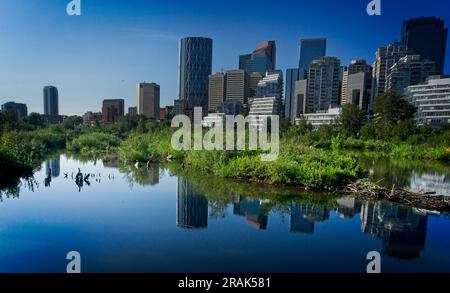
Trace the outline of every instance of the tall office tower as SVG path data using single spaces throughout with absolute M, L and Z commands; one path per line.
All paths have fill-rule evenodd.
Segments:
M 415 54 L 419 55 L 424 59 L 436 62 L 436 69 L 439 74 L 443 74 L 445 63 L 446 48 L 447 42 L 448 29 L 445 27 L 444 20 L 433 17 L 422 17 L 420 18 L 415 18 L 404 21 L 401 34 L 401 41 L 404 46 Z
M 290 117 L 290 121 L 293 125 L 295 123 L 295 119 L 299 117 L 301 114 L 305 114 L 306 110 L 305 108 L 306 106 L 306 101 L 308 84 L 308 80 L 304 79 L 306 80 L 300 80 L 295 82 L 295 92 Z
M 52 86 L 46 86 L 43 91 L 44 107 L 44 113 L 45 115 L 58 116 L 59 114 L 59 100 L 58 91 L 56 87 Z
M 399 94 L 403 95 L 404 91 L 408 86 L 413 86 L 425 82 L 427 78 L 431 76 L 436 74 L 436 66 L 434 61 L 422 60 L 420 55 L 407 55 L 401 59 L 393 65 L 388 76 L 386 80 L 386 91 L 394 91 Z
M 286 76 L 285 103 L 285 115 L 288 120 L 293 121 L 292 117 L 294 100 L 295 100 L 295 86 L 297 81 L 302 80 L 305 78 L 304 69 L 300 69 L 296 68 L 298 69 L 287 69 L 286 72 Z
M 1 112 L 12 112 L 16 114 L 19 119 L 22 119 L 28 116 L 28 112 L 27 105 L 25 104 L 17 103 L 13 102 L 9 102 L 2 105 L 1 106 Z
M 265 75 L 267 71 L 274 70 L 276 66 L 276 45 L 275 41 L 267 41 L 258 45 L 252 54 L 247 54 L 239 56 L 239 69 L 244 70 L 249 74 L 256 72 L 262 74 L 260 75 Z
M 399 42 L 395 42 L 390 44 L 386 47 L 382 47 L 377 50 L 374 64 L 373 65 L 372 82 L 371 107 L 373 106 L 373 102 L 377 96 L 385 92 L 386 90 L 386 79 L 389 74 L 391 67 L 401 58 L 407 55 L 409 50 Z
M 208 111 L 210 112 L 214 112 L 216 111 L 218 106 L 225 100 L 226 86 L 226 81 L 225 74 L 223 73 L 217 73 L 209 76 L 209 90 Z
M 248 97 L 251 98 L 257 97 L 256 96 L 257 90 L 257 87 L 259 83 L 263 78 L 263 76 L 259 73 L 256 72 L 249 75 L 248 92 Z
M 103 122 L 106 123 L 113 123 L 117 122 L 120 118 L 124 117 L 124 109 L 125 101 L 122 99 L 113 99 L 111 100 L 105 100 L 103 101 L 102 114 Z
M 130 117 L 131 118 L 136 118 L 138 115 L 138 108 L 136 107 L 129 107 L 128 110 L 128 114 Z
M 180 177 L 178 180 L 177 205 L 177 226 L 184 229 L 200 229 L 208 227 L 208 199 L 202 194 L 195 190 L 192 184 L 188 181 Z
M 245 70 L 231 70 L 226 72 L 226 102 L 236 102 L 242 104 L 247 104 L 248 82 L 248 75 Z
M 143 115 L 148 118 L 153 118 L 151 119 L 159 120 L 160 110 L 160 86 L 155 83 L 139 83 L 137 86 L 138 97 L 137 106 L 138 110 L 138 115 Z
M 372 80 L 372 67 L 364 60 L 353 60 L 351 64 L 343 68 L 343 73 L 341 95 L 341 104 L 352 103 L 359 106 L 361 110 L 368 111 L 370 103 Z M 349 79 L 352 83 L 349 89 Z M 361 81 L 361 75 L 364 78 Z
M 180 42 L 179 63 L 179 99 L 186 100 L 188 104 L 188 107 L 203 107 L 203 109 L 207 109 L 208 105 L 208 90 L 209 82 L 208 78 L 212 71 L 213 40 L 209 38 L 194 37 L 183 38 Z
M 303 71 L 308 71 L 309 67 L 313 61 L 325 56 L 326 56 L 326 38 L 315 38 L 313 39 L 302 39 L 300 42 L 300 51 L 299 64 L 299 68 L 305 70 Z
M 337 107 L 339 104 L 340 88 L 340 60 L 335 57 L 330 57 L 326 56 L 313 61 L 313 62 L 310 66 L 308 74 L 308 85 L 306 103 L 306 113 L 315 113 L 319 111 L 326 111 L 331 108 Z

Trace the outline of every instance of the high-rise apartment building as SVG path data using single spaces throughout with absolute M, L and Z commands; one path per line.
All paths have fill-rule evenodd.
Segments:
M 420 55 L 424 59 L 436 62 L 436 70 L 439 74 L 443 74 L 445 63 L 448 29 L 445 27 L 444 20 L 433 17 L 422 17 L 420 18 L 415 18 L 404 21 L 401 34 L 401 43 L 405 46 L 414 54 Z
M 137 109 L 138 115 L 142 115 L 148 118 L 153 118 L 151 119 L 159 120 L 160 112 L 160 86 L 155 83 L 139 83 L 137 86 Z
M 58 90 L 56 87 L 52 86 L 45 86 L 43 92 L 44 113 L 44 115 L 54 116 L 58 116 L 59 114 L 59 99 Z
M 306 111 L 305 106 L 306 108 L 306 100 L 307 94 L 308 82 L 305 78 L 304 80 L 300 80 L 295 82 L 295 88 L 294 99 L 292 104 L 291 113 L 289 117 L 290 122 L 293 124 L 295 123 L 295 119 L 299 117 L 300 115 L 305 113 Z
M 226 86 L 226 77 L 224 73 L 217 73 L 209 76 L 209 90 L 208 111 L 210 112 L 214 112 L 216 111 L 218 106 L 225 100 Z
M 353 60 L 351 64 L 343 68 L 343 75 L 341 91 L 341 104 L 351 103 L 359 106 L 361 110 L 369 111 L 371 100 L 372 72 L 372 67 L 364 60 Z
M 283 98 L 283 88 L 284 84 L 283 73 L 281 70 L 274 70 L 272 71 L 268 71 L 266 76 L 258 83 L 256 95 L 258 98 L 263 97 L 270 97 L 274 96 L 281 102 Z
M 308 74 L 308 85 L 306 103 L 305 105 L 306 113 L 314 113 L 320 111 L 326 111 L 331 108 L 337 107 L 339 104 L 340 88 L 340 61 L 338 58 L 325 56 L 313 61 L 313 62 L 310 66 Z
M 285 116 L 290 120 L 292 119 L 291 115 L 293 110 L 293 106 L 295 98 L 295 90 L 296 82 L 305 78 L 305 74 L 303 69 L 295 68 L 297 69 L 288 69 L 286 70 L 285 89 Z
M 208 38 L 196 37 L 183 38 L 180 42 L 179 63 L 179 99 L 186 100 L 189 107 L 203 107 L 203 109 L 207 109 L 208 105 L 208 100 L 209 76 L 212 72 L 213 40 Z
M 248 75 L 246 71 L 238 69 L 240 70 L 233 70 L 227 71 L 226 76 L 226 102 L 235 102 L 243 104 L 247 104 L 248 82 Z
M 383 94 L 386 90 L 386 79 L 390 72 L 391 67 L 401 58 L 408 55 L 408 51 L 406 47 L 399 42 L 394 42 L 385 47 L 382 47 L 377 50 L 373 66 L 372 79 L 372 91 L 371 100 L 374 101 L 378 95 Z
M 393 65 L 386 80 L 386 91 L 393 91 L 399 94 L 403 94 L 405 89 L 409 86 L 416 85 L 424 82 L 428 77 L 436 74 L 435 61 L 423 60 L 421 59 L 420 55 L 408 55 L 403 57 L 397 62 Z
M 348 79 L 350 75 L 355 74 L 361 72 L 367 73 L 369 74 L 368 78 L 370 82 L 369 90 L 371 86 L 372 72 L 372 66 L 371 66 L 364 60 L 353 60 L 350 65 L 344 67 L 343 70 L 342 88 L 341 91 L 341 103 L 344 104 L 348 102 L 348 87 L 347 89 L 348 83 Z
M 102 110 L 102 114 L 103 122 L 106 123 L 113 123 L 117 122 L 120 118 L 124 117 L 124 109 L 125 101 L 122 99 L 114 99 L 110 100 L 104 100 L 103 103 Z
M 258 84 L 263 79 L 263 75 L 262 75 L 259 73 L 255 72 L 249 75 L 248 90 L 248 97 L 251 98 L 252 98 L 256 97 Z

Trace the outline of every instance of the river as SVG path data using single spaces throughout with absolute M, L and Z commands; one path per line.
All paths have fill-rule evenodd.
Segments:
M 178 175 L 156 164 L 148 168 L 121 167 L 117 160 L 81 161 L 62 155 L 44 163 L 35 173 L 33 178 L 22 179 L 17 185 L 1 190 L 0 217 L 0 272 L 65 272 L 67 263 L 66 256 L 69 251 L 79 251 L 83 272 L 365 272 L 368 262 L 366 258 L 368 251 L 378 251 L 381 255 L 382 272 L 450 272 L 450 217 L 384 202 L 359 201 L 351 197 L 336 197 L 326 194 L 307 192 L 291 188 L 279 188 L 220 179 L 194 174 Z M 385 184 L 414 189 L 436 188 L 450 195 L 450 173 L 446 167 L 417 168 L 413 165 L 400 167 L 401 173 L 388 163 L 378 164 L 366 159 L 371 178 Z M 78 168 L 85 174 L 90 174 L 88 181 L 75 182 Z

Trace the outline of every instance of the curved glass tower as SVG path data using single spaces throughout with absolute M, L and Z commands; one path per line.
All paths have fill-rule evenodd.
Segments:
M 212 56 L 213 42 L 211 38 L 195 37 L 189 37 L 181 40 L 180 43 L 179 70 L 179 98 L 188 102 L 188 107 L 202 107 L 207 110 L 208 102 L 208 98 L 209 76 L 212 72 Z

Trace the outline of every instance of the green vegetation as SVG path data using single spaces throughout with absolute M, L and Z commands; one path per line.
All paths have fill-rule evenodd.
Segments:
M 108 154 L 116 151 L 120 144 L 120 139 L 116 136 L 112 134 L 99 132 L 92 132 L 94 133 L 84 134 L 78 137 L 67 143 L 66 149 L 70 152 L 80 153 L 89 156 L 94 156 L 92 157 L 100 156 L 104 154 Z

